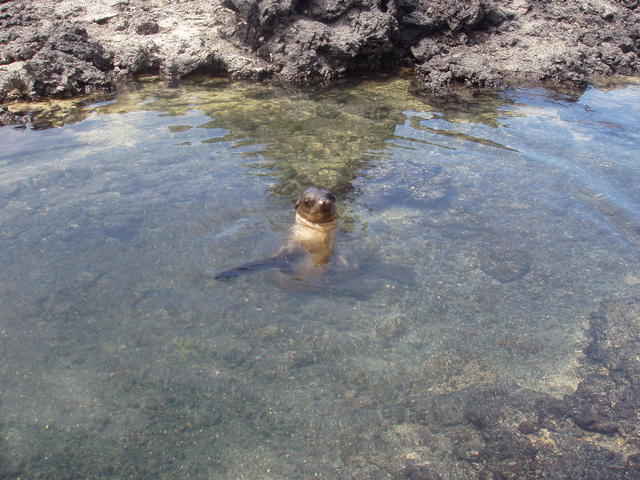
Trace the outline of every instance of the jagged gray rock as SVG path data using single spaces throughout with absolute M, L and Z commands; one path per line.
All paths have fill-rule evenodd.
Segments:
M 497 87 L 516 82 L 549 82 L 570 86 L 585 86 L 594 76 L 637 73 L 640 63 L 640 21 L 637 10 L 640 2 L 632 0 L 584 0 L 580 2 L 507 0 L 182 0 L 169 3 L 158 0 L 0 0 L 0 100 L 33 99 L 43 96 L 67 96 L 112 88 L 140 73 L 158 73 L 172 83 L 194 72 L 226 73 L 233 78 L 260 80 L 268 79 L 295 84 L 321 83 L 352 73 L 393 69 L 399 65 L 410 65 L 415 69 L 418 86 L 428 91 L 446 93 L 450 86 L 459 84 L 474 87 Z

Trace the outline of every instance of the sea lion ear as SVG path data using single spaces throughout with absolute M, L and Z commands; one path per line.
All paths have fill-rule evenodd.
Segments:
M 300 203 L 300 199 L 299 197 L 296 201 L 295 206 L 296 211 Z

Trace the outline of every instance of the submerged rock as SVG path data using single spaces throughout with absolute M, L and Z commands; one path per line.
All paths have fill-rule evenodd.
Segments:
M 492 246 L 480 252 L 479 257 L 479 261 L 481 270 L 488 275 L 503 283 L 507 283 L 521 279 L 530 271 L 533 259 L 530 254 L 526 251 L 505 246 Z
M 412 412 L 416 405 L 415 400 L 407 402 L 408 417 L 418 420 L 394 425 L 370 425 L 361 432 L 342 436 L 339 442 L 342 462 L 353 478 L 421 478 L 514 479 L 562 478 L 566 479 L 603 478 L 620 480 L 634 478 L 640 473 L 637 450 L 637 431 L 629 430 L 630 424 L 625 425 L 626 445 L 622 438 L 610 441 L 624 429 L 611 420 L 588 421 L 587 435 L 578 428 L 569 418 L 576 409 L 589 404 L 579 391 L 561 400 L 512 384 L 487 384 L 474 386 L 435 397 L 431 407 L 422 414 Z M 590 384 L 595 396 L 606 396 L 605 386 L 586 378 L 582 385 Z M 628 420 L 633 417 L 631 405 Z
M 352 73 L 386 70 L 408 64 L 416 71 L 419 88 L 445 94 L 451 86 L 494 87 L 518 81 L 545 81 L 583 87 L 593 76 L 636 73 L 640 65 L 637 2 L 609 0 L 576 3 L 559 0 L 528 2 L 501 0 L 439 0 L 427 2 L 416 0 L 313 0 L 302 2 L 287 0 L 186 0 L 168 5 L 160 0 L 129 0 L 125 2 L 65 0 L 58 2 L 38 0 L 0 2 L 0 101 L 51 95 L 68 96 L 111 87 L 140 73 L 159 73 L 172 83 L 193 72 L 223 72 L 236 79 L 274 79 L 294 84 L 323 82 Z
M 378 166 L 370 172 L 369 176 L 374 178 L 374 182 L 369 182 L 361 187 L 361 192 L 368 196 L 368 203 L 372 204 L 393 197 L 399 200 L 407 198 L 422 205 L 433 206 L 439 204 L 449 198 L 453 191 L 451 186 L 452 176 L 438 164 L 418 164 L 410 161 L 398 160 Z
M 590 332 L 593 336 L 593 341 L 588 350 L 589 357 L 601 363 L 609 370 L 623 375 L 633 382 L 640 383 L 640 326 L 640 297 L 630 297 L 606 303 L 600 310 L 592 315 Z
M 634 478 L 640 476 L 640 462 L 638 462 L 638 450 L 640 446 L 640 422 L 638 416 L 640 409 L 640 385 L 638 352 L 640 333 L 640 297 L 630 297 L 603 302 L 599 310 L 591 315 L 589 333 L 591 341 L 586 349 L 584 363 L 588 368 L 576 391 L 565 399 L 565 414 L 571 419 L 575 426 L 597 440 L 599 436 L 614 437 L 622 444 L 632 448 L 627 452 L 608 452 L 608 456 L 603 456 L 603 448 L 598 449 L 599 459 L 594 457 L 592 462 L 598 462 L 601 469 L 608 468 L 610 473 L 607 478 L 619 479 Z

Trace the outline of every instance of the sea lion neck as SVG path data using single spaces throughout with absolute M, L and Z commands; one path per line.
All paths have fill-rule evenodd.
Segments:
M 318 223 L 313 222 L 303 217 L 300 213 L 296 211 L 295 219 L 297 224 L 310 228 L 322 231 L 332 230 L 335 229 L 338 223 L 338 218 L 334 218 L 334 219 L 328 222 Z

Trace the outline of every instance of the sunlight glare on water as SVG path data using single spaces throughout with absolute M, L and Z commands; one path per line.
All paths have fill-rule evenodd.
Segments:
M 167 89 L 156 82 L 53 120 L 50 130 L 0 128 L 0 179 L 0 478 L 57 478 L 419 478 L 415 472 L 439 478 L 474 479 L 502 467 L 491 462 L 495 438 L 513 438 L 541 448 L 550 431 L 523 427 L 532 406 L 553 405 L 553 412 L 582 408 L 575 391 L 593 366 L 585 356 L 591 318 L 606 302 L 640 296 L 640 165 L 638 161 L 640 88 L 633 84 L 606 91 L 591 88 L 577 99 L 534 89 L 514 89 L 435 105 L 411 92 L 410 81 L 391 76 L 309 92 L 211 81 Z M 224 282 L 213 280 L 215 273 L 277 252 L 293 221 L 295 197 L 302 188 L 315 184 L 334 191 L 342 219 L 334 260 L 321 291 L 293 291 L 280 284 L 276 272 L 266 271 Z M 498 422 L 479 421 L 474 409 L 487 410 L 497 402 L 510 412 Z M 622 448 L 597 432 L 584 440 L 623 456 Z M 559 421 L 555 443 L 575 445 L 574 431 Z M 559 452 L 541 450 L 538 456 L 547 472 Z

